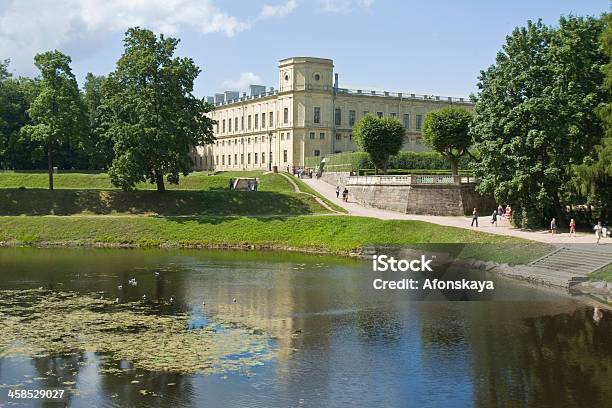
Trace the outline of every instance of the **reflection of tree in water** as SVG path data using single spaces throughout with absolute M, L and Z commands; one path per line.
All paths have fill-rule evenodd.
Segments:
M 74 383 L 86 359 L 84 353 L 76 353 L 71 355 L 58 355 L 33 358 L 31 361 L 32 366 L 37 374 L 33 376 L 36 378 L 35 383 L 37 389 L 61 388 L 66 390 L 75 387 L 69 383 Z M 72 394 L 66 391 L 65 397 L 68 404 L 73 398 Z M 26 387 L 30 389 L 35 387 Z
M 398 341 L 401 336 L 402 326 L 400 322 L 401 318 L 399 311 L 395 309 L 387 308 L 382 309 L 365 309 L 357 311 L 357 324 L 360 330 L 361 336 L 368 340 L 373 341 L 383 340 L 384 341 Z
M 608 315 L 597 325 L 592 320 L 593 309 L 578 309 L 572 314 L 562 314 L 523 319 L 502 331 L 495 319 L 489 321 L 493 327 L 480 326 L 471 345 L 474 363 L 475 404 L 485 407 L 503 405 L 571 407 L 590 407 L 607 406 L 612 400 L 612 389 L 610 382 L 612 375 L 612 316 Z

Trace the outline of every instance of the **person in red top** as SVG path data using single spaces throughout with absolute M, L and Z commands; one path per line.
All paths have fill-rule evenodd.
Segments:
M 569 233 L 570 237 L 571 237 L 573 233 L 573 236 L 576 237 L 576 224 L 574 219 L 571 219 L 569 225 L 570 230 Z

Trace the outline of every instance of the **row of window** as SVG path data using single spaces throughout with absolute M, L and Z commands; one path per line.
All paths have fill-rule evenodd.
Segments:
M 336 108 L 334 118 L 336 126 L 341 126 L 342 122 L 342 108 Z M 314 107 L 313 118 L 313 122 L 317 124 L 321 123 L 321 111 L 320 107 Z M 356 122 L 356 110 L 349 110 L 348 122 L 350 127 L 354 126 Z M 415 130 L 421 130 L 423 115 L 417 113 L 416 117 Z M 406 113 L 407 114 L 403 114 L 403 124 L 405 129 L 410 129 L 410 114 Z M 382 118 L 385 114 L 381 111 L 377 111 L 376 114 L 377 117 Z M 389 117 L 397 118 L 397 113 L 391 112 Z M 363 111 L 363 116 L 369 115 L 369 111 Z
M 228 146 L 232 144 L 236 145 L 238 144 L 238 140 L 240 140 L 240 144 L 244 144 L 244 142 L 245 138 L 239 138 L 241 139 L 235 138 L 237 139 L 216 141 L 215 143 L 218 147 L 219 145 L 224 146 L 227 144 Z M 290 140 L 290 132 L 285 133 L 281 131 L 280 136 L 280 140 L 282 141 L 286 140 Z M 253 137 L 254 143 L 258 143 L 260 139 L 259 137 Z M 261 136 L 261 141 L 263 144 L 266 140 L 266 136 Z M 252 143 L 251 142 L 251 137 L 247 137 L 249 138 L 246 138 L 248 144 Z
M 261 157 L 261 163 L 265 165 L 266 159 L 266 153 L 261 151 L 261 156 L 257 153 L 253 153 L 254 163 L 252 164 L 259 164 L 259 157 Z M 226 161 L 226 155 L 215 155 L 215 162 L 219 165 L 219 157 L 221 157 L 221 165 L 225 165 Z M 287 150 L 283 150 L 283 163 L 287 163 L 288 159 L 288 155 Z M 232 165 L 232 155 L 228 153 L 227 158 L 227 165 L 230 166 Z M 247 153 L 247 165 L 250 165 L 252 156 L 251 153 Z M 238 165 L 238 154 L 233 154 L 234 161 L 234 165 Z M 240 165 L 244 165 L 244 154 L 240 154 Z M 268 153 L 270 163 L 273 159 L 272 151 Z
M 238 117 L 221 120 L 221 133 L 226 133 L 226 122 L 227 124 L 227 132 L 238 131 Z M 289 124 L 289 112 L 288 108 L 283 108 L 283 124 Z M 268 117 L 268 127 L 274 127 L 274 112 L 270 111 Z M 260 129 L 259 117 L 260 118 L 259 114 L 254 114 L 254 129 Z M 261 128 L 266 128 L 266 113 L 261 113 Z M 251 130 L 252 126 L 252 115 L 247 115 L 247 130 Z M 240 122 L 241 131 L 245 130 L 244 116 L 242 116 Z M 219 134 L 219 122 L 217 122 L 215 132 Z

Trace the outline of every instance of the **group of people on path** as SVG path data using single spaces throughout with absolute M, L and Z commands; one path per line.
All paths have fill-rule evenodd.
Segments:
M 306 177 L 312 178 L 313 174 L 313 170 L 312 169 L 308 169 L 300 168 L 301 167 L 295 168 L 294 166 L 293 171 L 293 175 L 299 177 L 297 178 L 303 179 Z
M 349 192 L 347 188 L 345 187 L 342 191 L 342 201 L 347 202 L 348 202 L 348 198 Z M 337 186 L 336 189 L 336 197 L 339 198 L 341 189 L 340 190 L 340 186 Z
M 498 220 L 510 222 L 512 211 L 510 205 L 505 206 L 505 210 L 501 204 L 492 212 L 490 224 L 497 226 L 498 224 Z M 602 222 L 598 222 L 593 228 L 597 239 L 597 244 L 600 243 L 601 238 L 608 236 L 609 232 L 603 225 Z M 569 237 L 576 237 L 576 221 L 572 218 L 569 223 Z M 558 227 L 556 218 L 553 217 L 550 222 L 550 229 L 551 235 L 558 234 Z M 478 226 L 478 221 L 479 213 L 477 208 L 474 208 L 472 214 L 471 227 Z
M 511 216 L 512 210 L 510 205 L 508 205 L 504 208 L 500 203 L 497 208 L 493 212 L 491 215 L 491 219 L 490 223 L 493 225 L 498 226 L 498 220 L 502 222 L 505 220 L 509 223 Z M 473 228 L 474 224 L 477 228 L 479 226 L 478 222 L 479 212 L 477 208 L 474 208 L 472 214 L 472 220 L 471 225 Z

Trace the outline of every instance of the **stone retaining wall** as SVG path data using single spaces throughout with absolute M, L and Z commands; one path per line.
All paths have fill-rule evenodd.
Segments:
M 341 188 L 345 186 L 348 178 L 351 174 L 348 172 L 328 172 L 324 171 L 321 177 L 322 180 L 334 186 L 340 186 Z
M 486 215 L 497 207 L 494 200 L 482 196 L 476 192 L 474 184 L 445 185 L 354 185 L 348 184 L 350 197 L 362 205 L 405 213 L 412 214 L 453 216 L 470 215 L 474 207 L 478 208 L 480 215 Z

